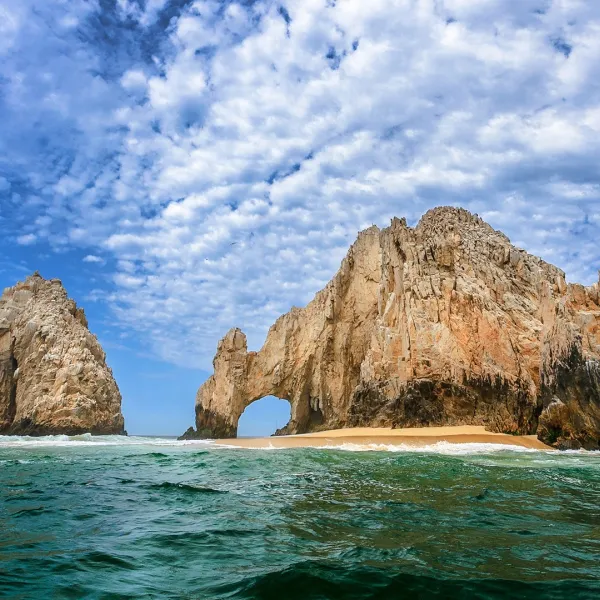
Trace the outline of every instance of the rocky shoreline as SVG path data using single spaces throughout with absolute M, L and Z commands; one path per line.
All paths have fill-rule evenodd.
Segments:
M 557 448 L 600 449 L 600 282 L 588 287 L 568 283 L 562 270 L 512 245 L 506 236 L 466 210 L 442 206 L 427 212 L 413 229 L 402 219 L 393 219 L 390 226 L 381 230 L 374 226 L 360 233 L 333 279 L 305 308 L 293 308 L 271 327 L 261 351 L 248 353 L 245 333 L 235 327 L 220 341 L 214 360 L 214 374 L 200 387 L 196 399 L 196 428 L 189 428 L 179 439 L 236 438 L 238 420 L 247 405 L 269 394 L 290 401 L 291 421 L 277 432 L 277 436 L 362 427 L 406 428 L 472 426 L 483 427 L 489 432 L 521 436 L 536 435 L 541 442 Z M 0 435 L 125 434 L 120 392 L 97 338 L 90 333 L 84 311 L 68 296 L 59 279 L 46 280 L 37 273 L 5 291 L 0 299 Z

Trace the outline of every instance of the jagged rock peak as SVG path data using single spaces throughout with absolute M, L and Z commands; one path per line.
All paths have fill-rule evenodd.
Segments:
M 111 371 L 105 361 L 105 354 L 96 337 L 90 333 L 84 311 L 68 295 L 59 279 L 46 280 L 37 272 L 5 291 L 0 299 L 0 434 L 28 434 L 32 435 L 93 433 L 100 434 L 124 434 L 124 423 L 121 411 L 121 396 Z
M 463 234 L 474 233 L 492 238 L 500 238 L 503 242 L 510 243 L 509 238 L 503 233 L 494 229 L 486 222 L 476 214 L 471 213 L 465 209 L 451 206 L 442 206 L 428 210 L 421 218 L 416 227 L 422 234 L 433 235 L 433 234 L 442 235 L 458 230 L 460 230 Z M 395 218 L 391 222 L 398 221 L 404 221 L 399 219 Z
M 327 428 L 367 425 L 412 426 L 460 424 L 483 425 L 494 431 L 530 434 L 560 446 L 598 447 L 600 439 L 600 324 L 599 285 L 566 284 L 564 271 L 512 245 L 506 236 L 463 208 L 441 207 L 428 211 L 414 228 L 408 227 L 405 219 L 393 219 L 390 226 L 381 230 L 374 226 L 360 233 L 331 282 L 303 309 L 295 308 L 275 321 L 260 352 L 247 352 L 245 335 L 233 328 L 220 343 L 214 361 L 214 373 L 200 388 L 196 401 L 197 435 L 235 437 L 239 416 L 250 403 L 269 394 L 291 401 L 291 421 L 282 432 L 304 432 Z

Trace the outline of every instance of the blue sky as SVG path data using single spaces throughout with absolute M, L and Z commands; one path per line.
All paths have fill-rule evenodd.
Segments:
M 259 349 L 270 323 L 293 305 L 304 305 L 332 276 L 357 232 L 374 223 L 384 227 L 395 214 L 414 224 L 426 209 L 441 204 L 463 205 L 506 233 L 514 243 L 565 269 L 569 280 L 592 284 L 600 266 L 600 3 L 581 0 L 315 0 L 288 1 L 100 0 L 0 0 L 0 285 L 9 286 L 37 268 L 46 277 L 61 277 L 71 295 L 86 309 L 92 330 L 99 336 L 122 391 L 127 428 L 134 433 L 177 434 L 192 423 L 195 390 L 209 374 L 216 343 L 232 325 L 246 331 L 251 349 Z M 241 433 L 267 433 L 286 422 L 286 403 L 254 404 Z

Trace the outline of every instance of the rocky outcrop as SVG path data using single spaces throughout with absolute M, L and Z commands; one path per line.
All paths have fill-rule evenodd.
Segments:
M 197 434 L 209 437 L 235 437 L 239 416 L 251 402 L 270 394 L 291 402 L 291 420 L 281 433 L 297 433 L 337 427 L 368 426 L 484 425 L 493 431 L 537 435 L 543 440 L 563 447 L 597 447 L 600 439 L 600 324 L 599 283 L 589 287 L 566 283 L 563 271 L 512 245 L 507 237 L 464 209 L 442 207 L 427 212 L 415 228 L 408 227 L 404 219 L 394 219 L 387 229 L 370 228 L 360 233 L 332 281 L 303 309 L 295 308 L 275 321 L 260 352 L 248 352 L 244 333 L 232 328 L 220 342 L 214 361 L 214 374 L 201 386 L 196 399 Z
M 124 421 L 121 412 L 121 396 L 111 371 L 105 361 L 105 354 L 95 336 L 89 332 L 85 314 L 68 295 L 58 279 L 47 281 L 36 273 L 12 288 L 7 288 L 0 299 L 0 434 L 27 434 L 32 435 L 93 433 L 98 434 L 124 434 Z

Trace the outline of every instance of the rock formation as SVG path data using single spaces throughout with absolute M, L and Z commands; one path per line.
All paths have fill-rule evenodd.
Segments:
M 36 273 L 11 288 L 7 288 L 0 299 L 0 434 L 27 434 L 32 435 L 93 433 L 98 434 L 124 434 L 124 421 L 121 412 L 121 396 L 111 371 L 105 362 L 105 354 L 95 336 L 89 332 L 85 314 L 68 295 L 58 279 L 47 281 Z
M 427 212 L 415 228 L 408 227 L 404 219 L 395 219 L 383 231 L 374 226 L 360 233 L 332 281 L 303 309 L 294 308 L 274 323 L 260 352 L 247 352 L 246 337 L 239 329 L 231 329 L 218 345 L 213 374 L 201 387 L 196 398 L 197 435 L 209 437 L 235 437 L 239 416 L 250 403 L 270 394 L 291 402 L 291 420 L 280 433 L 296 433 L 336 427 L 371 426 L 484 425 L 493 431 L 537 435 L 543 440 L 561 447 L 598 447 L 600 436 L 600 324 L 599 283 L 589 287 L 566 283 L 563 271 L 512 245 L 507 237 L 464 209 L 441 207 Z

